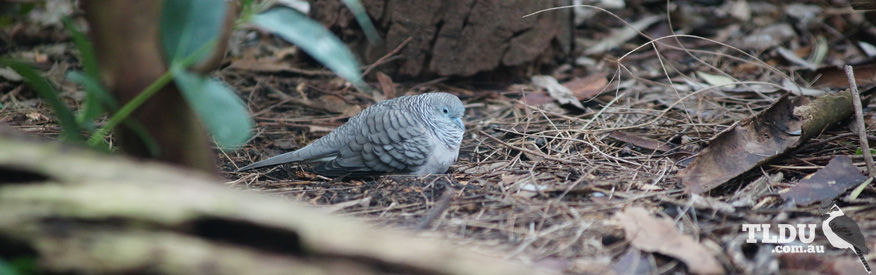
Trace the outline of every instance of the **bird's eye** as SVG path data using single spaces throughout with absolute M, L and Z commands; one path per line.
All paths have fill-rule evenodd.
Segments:
M 444 108 L 446 109 L 441 110 L 443 111 L 443 113 L 447 114 L 448 113 L 448 109 Z

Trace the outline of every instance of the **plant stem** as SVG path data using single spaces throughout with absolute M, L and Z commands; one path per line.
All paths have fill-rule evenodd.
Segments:
M 168 69 L 164 74 L 154 81 L 135 97 L 128 102 L 111 117 L 105 125 L 92 134 L 88 141 L 88 145 L 95 148 L 113 128 L 123 121 L 135 110 L 147 100 L 160 90 L 173 79 L 173 70 Z M 171 64 L 171 66 L 179 66 L 186 67 L 197 61 L 196 58 L 199 53 L 213 48 L 217 41 L 214 38 L 203 45 L 198 49 L 180 62 Z
M 148 86 L 144 90 L 131 100 L 128 102 L 111 117 L 106 124 L 95 132 L 88 140 L 88 145 L 93 147 L 98 145 L 103 138 L 117 125 L 126 119 L 130 114 L 172 80 L 173 75 L 169 69 L 162 75 Z

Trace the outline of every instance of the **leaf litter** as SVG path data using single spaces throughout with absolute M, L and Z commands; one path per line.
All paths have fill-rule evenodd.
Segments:
M 364 78 L 388 97 L 443 89 L 460 95 L 467 106 L 466 133 L 458 162 L 447 175 L 424 177 L 383 177 L 359 181 L 326 179 L 300 170 L 297 166 L 282 166 L 251 174 L 233 172 L 236 166 L 307 144 L 344 122 L 355 110 L 374 103 L 377 96 L 357 91 L 325 70 L 314 66 L 289 46 L 271 39 L 250 39 L 247 48 L 232 49 L 231 64 L 216 74 L 234 88 L 255 115 L 256 134 L 244 149 L 216 155 L 230 187 L 303 201 L 386 226 L 408 228 L 476 249 L 488 247 L 485 253 L 575 274 L 600 271 L 623 273 L 632 270 L 651 273 L 711 271 L 716 266 L 679 253 L 661 252 L 662 243 L 642 243 L 611 218 L 624 216 L 634 206 L 641 209 L 629 226 L 652 226 L 713 258 L 724 272 L 749 274 L 764 271 L 812 271 L 814 262 L 826 272 L 859 271 L 860 265 L 850 255 L 774 255 L 765 244 L 745 244 L 739 224 L 772 222 L 810 223 L 821 214 L 814 205 L 800 206 L 781 196 L 803 186 L 805 177 L 829 166 L 836 155 L 848 156 L 855 168 L 864 165 L 847 120 L 837 119 L 816 131 L 795 130 L 768 119 L 779 101 L 811 103 L 849 87 L 838 64 L 855 63 L 857 84 L 865 91 L 876 85 L 865 49 L 859 46 L 863 36 L 850 32 L 865 20 L 857 14 L 816 13 L 816 24 L 806 24 L 807 12 L 791 10 L 782 2 L 732 1 L 733 13 L 695 2 L 673 2 L 673 14 L 689 20 L 666 22 L 664 13 L 654 22 L 649 16 L 665 11 L 665 3 L 647 4 L 652 14 L 641 14 L 643 10 L 615 8 L 618 16 L 641 24 L 635 29 L 658 36 L 648 38 L 639 33 L 612 35 L 630 27 L 603 12 L 591 13 L 574 32 L 578 38 L 610 38 L 611 45 L 585 54 L 580 46 L 571 69 L 561 73 L 540 72 L 551 78 L 556 97 L 528 80 L 477 85 L 452 79 L 406 80 L 370 75 Z M 746 120 L 761 122 L 748 134 L 775 133 L 776 143 L 793 144 L 779 153 L 767 152 L 756 165 L 722 162 L 727 166 L 750 166 L 724 182 L 704 184 L 710 190 L 699 197 L 685 192 L 684 170 L 696 169 L 695 161 L 724 133 L 735 131 Z M 51 120 L 27 114 L 49 113 L 19 81 L 0 81 L 1 122 L 18 130 L 56 138 L 60 130 Z M 814 193 L 800 192 L 801 199 L 816 199 L 819 192 L 829 193 L 861 225 L 868 239 L 876 238 L 876 189 L 870 184 L 851 200 L 848 188 L 833 190 L 810 188 Z M 52 75 L 63 76 L 73 57 L 70 47 L 47 55 L 44 46 L 12 45 L 5 53 L 38 63 Z M 59 96 L 66 102 L 80 103 L 79 89 L 67 88 Z M 821 66 L 812 73 L 808 64 L 786 59 L 778 48 L 787 48 L 803 61 Z M 828 45 L 823 62 L 817 62 L 818 37 L 825 37 Z M 37 36 L 25 32 L 9 33 L 14 42 Z M 681 29 L 713 41 L 672 32 Z M 245 31 L 237 37 L 261 36 L 265 33 Z M 707 81 L 698 71 L 723 78 Z M 864 114 L 869 128 L 876 124 L 871 115 Z M 449 192 L 446 207 L 440 207 L 445 193 Z M 716 28 L 715 19 L 728 23 Z M 787 89 L 801 95 L 786 96 Z M 812 105 L 811 112 L 825 107 Z M 822 10 L 833 9 L 820 2 Z M 61 76 L 51 80 L 63 84 Z

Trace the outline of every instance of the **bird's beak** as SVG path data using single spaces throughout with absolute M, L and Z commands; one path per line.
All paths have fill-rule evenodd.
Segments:
M 454 120 L 460 128 L 461 129 L 465 129 L 464 123 L 462 122 L 461 118 L 455 118 Z

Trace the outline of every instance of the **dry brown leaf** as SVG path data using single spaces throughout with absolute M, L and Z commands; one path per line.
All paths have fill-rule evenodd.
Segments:
M 570 81 L 563 83 L 562 85 L 569 88 L 578 100 L 585 100 L 597 95 L 601 92 L 608 83 L 607 77 L 607 73 L 595 73 L 582 78 L 576 78 Z
M 332 71 L 322 70 L 311 70 L 296 68 L 288 64 L 288 62 L 272 57 L 267 57 L 263 58 L 246 58 L 233 60 L 227 68 L 232 69 L 265 73 L 275 73 L 282 72 L 295 73 L 305 75 L 332 75 Z
M 310 133 L 321 132 L 330 132 L 336 129 L 337 128 L 317 125 L 308 125 L 308 130 Z
M 540 92 L 527 92 L 523 98 L 523 102 L 528 105 L 537 106 L 552 102 L 553 102 L 553 98 L 550 97 L 547 93 L 538 91 Z
M 629 207 L 614 215 L 614 220 L 622 226 L 626 235 L 626 239 L 630 241 L 632 246 L 644 251 L 661 253 L 678 259 L 687 265 L 690 272 L 700 274 L 723 274 L 725 270 L 710 251 L 692 238 L 679 232 L 672 221 L 664 218 L 652 217 L 648 211 L 640 207 Z
M 759 166 L 800 145 L 809 138 L 820 133 L 829 126 L 851 115 L 852 111 L 851 94 L 847 91 L 841 93 L 826 95 L 810 102 L 807 97 L 794 97 L 784 96 L 771 106 L 757 114 L 741 121 L 715 136 L 690 165 L 679 173 L 683 183 L 689 193 L 700 193 L 708 191 L 738 176 L 755 167 Z
M 550 76 L 544 75 L 537 75 L 531 77 L 532 83 L 537 86 L 546 89 L 549 95 L 556 100 L 559 104 L 568 104 L 576 107 L 582 110 L 586 110 L 580 102 L 572 93 L 572 91 L 562 85 L 560 85 L 556 79 Z
M 261 58 L 259 59 L 248 58 L 244 59 L 237 59 L 232 61 L 228 68 L 242 70 L 258 72 L 282 72 L 287 71 L 292 68 L 286 62 L 281 62 L 275 58 Z
M 803 178 L 787 192 L 781 193 L 781 197 L 786 200 L 793 199 L 798 206 L 803 206 L 829 199 L 833 199 L 840 195 L 847 190 L 856 186 L 867 179 L 853 164 L 851 158 L 846 155 L 840 155 L 835 157 L 823 168 Z
M 42 53 L 38 52 L 35 52 L 33 58 L 34 56 L 34 62 L 37 63 L 43 63 L 48 62 L 49 58 L 47 54 Z
M 859 260 L 852 256 L 843 256 L 841 257 L 818 254 L 798 253 L 784 253 L 777 256 L 782 266 L 781 270 L 786 274 L 866 274 Z
M 811 86 L 818 88 L 848 88 L 849 84 L 848 79 L 842 67 L 826 67 L 820 69 L 815 72 L 815 76 L 819 77 L 815 83 Z M 853 66 L 856 84 L 864 90 L 872 86 L 876 85 L 876 64 L 863 65 Z
M 651 264 L 646 254 L 635 248 L 630 248 L 612 264 L 613 271 L 617 274 L 652 274 L 656 271 L 651 269 Z
M 396 97 L 395 86 L 391 78 L 387 75 L 381 72 L 377 72 L 376 75 L 382 91 L 384 99 L 391 99 Z M 375 99 L 377 102 L 381 100 Z
M 42 114 L 38 112 L 28 112 L 26 115 L 27 118 L 31 121 L 35 121 L 40 122 L 49 120 L 47 117 Z
M 620 46 L 623 43 L 638 36 L 640 31 L 645 29 L 654 23 L 659 22 L 663 17 L 656 15 L 650 15 L 640 19 L 625 26 L 612 30 L 608 36 L 589 45 L 585 48 L 584 55 L 593 55 L 600 54 Z
M 327 110 L 331 112 L 340 113 L 345 115 L 352 116 L 358 114 L 362 110 L 361 106 L 348 104 L 344 99 L 338 96 L 332 95 L 322 95 L 314 101 L 315 107 L 321 108 Z
M 621 131 L 612 131 L 609 135 L 609 137 L 622 142 L 628 143 L 635 146 L 647 149 L 666 152 L 672 149 L 664 142 L 663 142 L 638 135 L 625 132 Z

